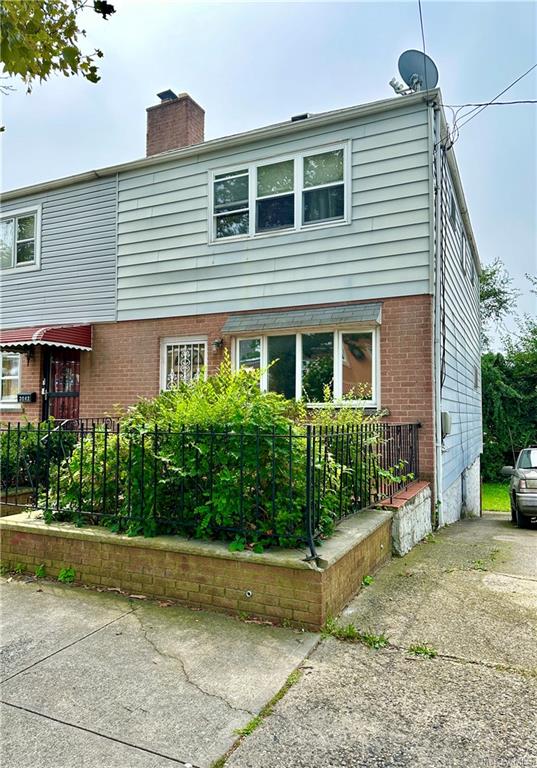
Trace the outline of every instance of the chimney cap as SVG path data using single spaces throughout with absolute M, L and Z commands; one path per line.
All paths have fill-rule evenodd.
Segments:
M 172 89 L 168 89 L 166 90 L 161 92 L 156 95 L 161 99 L 162 102 L 174 100 L 178 98 L 174 91 L 170 90 Z

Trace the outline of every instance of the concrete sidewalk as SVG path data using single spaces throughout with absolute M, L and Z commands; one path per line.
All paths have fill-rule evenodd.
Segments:
M 537 530 L 514 529 L 507 515 L 486 514 L 483 519 L 462 521 L 437 534 L 403 558 L 394 560 L 378 573 L 373 584 L 360 592 L 340 618 L 340 624 L 352 623 L 361 630 L 387 634 L 392 645 L 380 651 L 330 638 L 323 641 L 306 662 L 302 678 L 278 704 L 273 714 L 237 748 L 226 764 L 230 768 L 443 768 L 537 768 Z M 418 657 L 408 652 L 409 646 L 427 643 L 438 651 L 437 658 Z
M 281 686 L 319 640 L 317 635 L 239 621 L 228 617 L 73 587 L 26 579 L 1 579 L 2 734 L 0 760 L 2 768 L 154 768 L 188 763 L 205 768 L 226 751 L 236 739 L 235 729 L 244 727 Z

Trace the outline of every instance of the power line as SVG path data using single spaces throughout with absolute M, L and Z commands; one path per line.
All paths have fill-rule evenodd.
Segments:
M 423 55 L 423 59 L 426 91 L 428 92 L 427 71 L 426 49 L 424 28 L 422 11 L 421 0 L 418 0 L 418 5 L 420 25 L 422 41 Z
M 504 89 L 488 102 L 487 102 L 480 106 L 476 106 L 471 110 L 462 116 L 463 122 L 456 127 L 459 130 L 466 124 L 476 117 L 489 106 L 493 104 L 505 93 L 536 68 L 537 68 L 537 62 L 525 72 L 517 78 Z
M 473 103 L 459 104 L 452 105 L 446 104 L 440 104 L 440 106 L 446 107 L 451 109 L 456 108 L 494 106 L 508 105 L 525 104 L 532 104 L 537 103 L 537 99 L 526 99 L 524 100 L 501 101 Z

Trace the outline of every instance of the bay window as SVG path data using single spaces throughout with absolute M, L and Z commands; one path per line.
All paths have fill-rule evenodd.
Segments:
M 39 244 L 39 210 L 25 210 L 3 216 L 0 220 L 0 266 L 3 271 L 13 269 L 34 267 L 38 266 L 39 252 L 38 248 Z
M 264 390 L 277 392 L 289 399 L 303 399 L 312 406 L 321 404 L 332 399 L 336 401 L 343 399 L 362 405 L 377 406 L 378 386 L 377 330 L 325 330 L 312 332 L 269 334 L 246 338 L 237 338 L 235 344 L 235 358 L 237 367 L 262 369 L 261 386 Z
M 315 152 L 309 151 L 268 162 L 246 164 L 239 168 L 212 174 L 212 239 L 216 241 L 228 238 L 250 237 L 288 230 L 296 231 L 318 225 L 337 223 L 345 220 L 347 183 L 345 168 L 347 149 L 346 145 Z

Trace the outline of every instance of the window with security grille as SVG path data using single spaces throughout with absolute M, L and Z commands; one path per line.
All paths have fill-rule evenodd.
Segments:
M 168 390 L 182 383 L 188 383 L 199 378 L 201 375 L 205 375 L 205 371 L 207 359 L 207 342 L 203 340 L 167 340 L 163 343 L 161 364 L 162 368 L 161 383 L 161 388 Z

